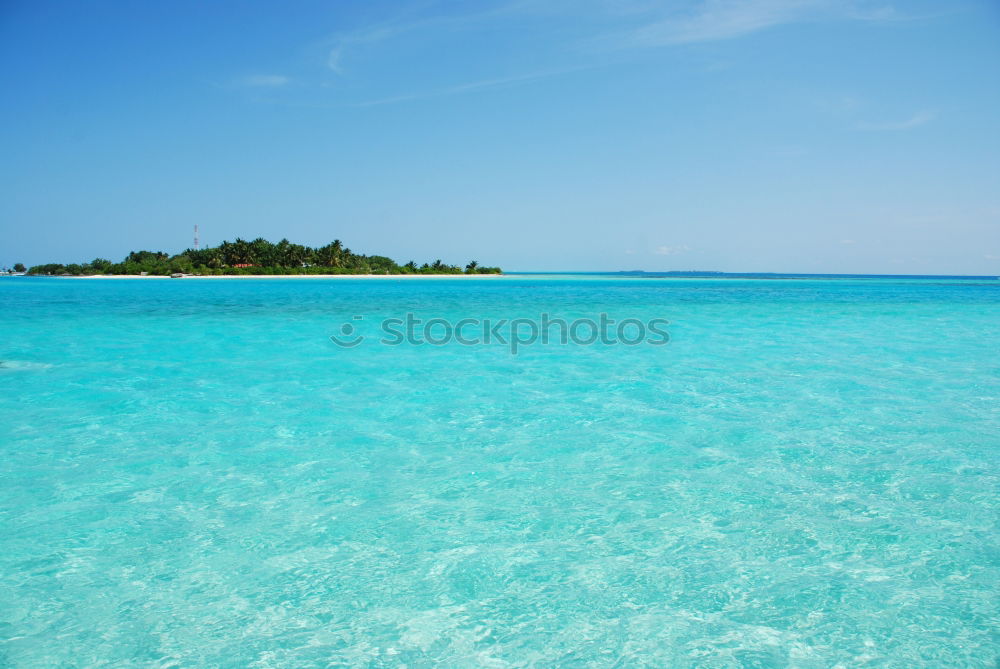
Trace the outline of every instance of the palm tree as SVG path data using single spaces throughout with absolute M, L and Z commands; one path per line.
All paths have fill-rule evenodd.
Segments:
M 263 266 L 274 266 L 277 260 L 274 251 L 274 245 L 265 239 L 259 237 L 249 244 L 251 254 L 252 258 L 251 262 Z
M 250 244 L 246 241 L 240 238 L 236 238 L 233 243 L 229 246 L 230 256 L 227 260 L 229 265 L 244 264 L 248 264 L 252 263 L 252 256 Z
M 476 260 L 472 260 L 467 264 L 465 269 L 465 273 L 470 274 L 475 273 L 478 267 L 478 263 Z
M 343 250 L 341 240 L 335 240 L 332 243 L 320 248 L 315 251 L 316 260 L 319 265 L 331 267 L 338 267 L 342 265 Z

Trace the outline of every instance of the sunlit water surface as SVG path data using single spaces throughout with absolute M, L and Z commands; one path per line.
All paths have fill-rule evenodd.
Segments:
M 138 280 L 0 279 L 0 667 L 578 666 L 583 667 L 995 667 L 999 653 L 1000 281 L 878 280 L 786 280 L 517 277 L 479 280 Z M 378 321 L 409 312 L 424 318 L 609 317 L 667 318 L 672 339 L 668 346 L 534 345 L 511 355 L 508 346 L 386 346 L 378 344 Z M 340 349 L 328 338 L 348 321 L 369 338 L 354 349 Z

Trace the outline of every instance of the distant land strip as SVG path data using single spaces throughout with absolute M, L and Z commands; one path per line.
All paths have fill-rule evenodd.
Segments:
M 317 248 L 291 243 L 286 238 L 276 243 L 260 238 L 249 241 L 238 238 L 232 242 L 224 241 L 217 246 L 197 249 L 191 248 L 172 256 L 164 252 L 134 251 L 118 264 L 99 257 L 84 264 L 66 264 L 50 263 L 30 267 L 26 274 L 46 276 L 85 276 L 108 275 L 162 276 L 181 275 L 219 276 L 266 275 L 397 275 L 420 274 L 450 275 L 469 274 L 502 274 L 500 267 L 482 266 L 474 259 L 463 267 L 444 263 L 440 260 L 419 265 L 412 260 L 402 265 L 385 256 L 356 254 L 338 240 Z

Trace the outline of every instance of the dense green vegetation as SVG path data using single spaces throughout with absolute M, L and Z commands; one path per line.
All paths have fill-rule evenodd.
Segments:
M 172 257 L 164 252 L 134 251 L 118 264 L 99 257 L 86 264 L 48 264 L 33 266 L 27 272 L 33 275 L 79 276 L 105 274 L 118 275 L 168 275 L 177 273 L 203 275 L 266 275 L 321 274 L 498 274 L 502 271 L 497 267 L 483 267 L 473 260 L 464 267 L 445 264 L 440 260 L 419 265 L 412 261 L 402 265 L 385 256 L 356 254 L 336 240 L 325 246 L 316 248 L 290 243 L 286 238 L 276 244 L 260 238 L 248 242 L 238 238 L 233 242 L 226 241 L 215 247 L 200 249 L 188 249 Z

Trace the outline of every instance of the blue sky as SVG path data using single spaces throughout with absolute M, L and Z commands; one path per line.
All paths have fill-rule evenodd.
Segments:
M 816 0 L 653 2 L 641 0 L 503 0 L 496 2 L 56 2 L 9 0 L 0 5 L 0 180 L 0 264 L 85 261 L 97 256 L 118 260 L 132 249 L 183 250 L 198 223 L 203 243 L 261 236 L 319 245 L 339 237 L 355 251 L 390 255 L 398 260 L 481 261 L 513 270 L 683 270 L 999 274 L 1000 264 L 1000 4 L 986 0 L 935 2 Z

